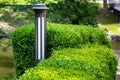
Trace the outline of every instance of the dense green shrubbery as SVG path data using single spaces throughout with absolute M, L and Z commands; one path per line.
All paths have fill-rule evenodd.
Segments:
M 93 27 L 97 27 L 97 23 L 96 16 L 98 14 L 98 10 L 99 4 L 95 3 L 92 3 L 87 0 L 59 0 L 57 4 L 55 3 L 49 3 L 48 5 L 49 9 L 48 14 L 48 20 L 52 22 L 63 23 L 79 24 L 92 25 Z
M 73 25 L 53 24 L 48 24 L 47 27 L 47 56 L 51 56 L 50 55 L 51 50 L 56 49 L 69 48 L 81 48 L 85 46 L 83 45 L 86 45 L 90 46 L 91 44 L 102 45 L 106 45 L 107 47 L 111 48 L 110 42 L 109 41 L 106 36 L 106 34 L 102 31 L 98 29 L 90 27 L 91 26 L 87 27 L 82 25 L 81 26 Z M 11 33 L 12 44 L 14 52 L 15 66 L 16 72 L 16 76 L 18 76 L 25 72 L 24 71 L 24 70 L 34 66 L 35 50 L 35 36 L 34 25 L 32 24 L 33 25 L 28 25 L 20 28 L 16 30 Z
M 53 2 L 58 2 L 55 0 L 0 0 L 0 5 L 1 3 L 0 8 L 2 8 L 8 6 L 12 9 L 15 11 L 19 11 L 17 12 L 21 11 L 19 12 L 23 11 L 26 12 L 26 10 L 31 10 L 32 12 L 32 8 L 34 4 L 40 4 L 41 3 L 48 4 L 52 1 Z M 11 6 L 12 7 L 10 7 L 10 6 Z
M 80 47 L 78 48 L 84 47 L 84 45 L 94 44 L 101 45 L 105 45 L 109 47 L 110 49 L 111 47 L 111 46 L 110 42 L 106 36 L 105 32 L 99 29 L 95 28 L 95 29 L 89 26 L 89 27 L 81 25 L 71 25 L 55 24 L 49 24 L 47 28 L 47 51 L 48 49 L 47 53 L 48 51 L 49 53 L 52 48 L 54 49 L 65 48 L 72 47 L 70 48 L 78 47 L 76 48 Z
M 74 49 L 76 48 L 70 49 L 65 49 L 58 51 L 53 52 L 53 55 L 48 59 L 44 60 L 39 63 L 37 67 L 27 70 L 24 75 L 23 75 L 18 79 L 21 80 L 114 80 L 116 71 L 117 69 L 117 61 L 115 56 L 112 50 L 104 46 L 98 46 L 100 47 L 95 47 L 80 49 Z
M 15 66 L 16 76 L 18 76 L 23 73 L 25 72 L 23 71 L 29 68 L 34 66 L 34 59 L 35 47 L 34 49 L 35 45 L 35 38 L 34 34 L 35 36 L 35 32 L 33 26 L 34 25 L 28 25 L 30 26 L 25 26 L 14 31 L 11 35 L 12 43 L 13 47 L 14 55 Z

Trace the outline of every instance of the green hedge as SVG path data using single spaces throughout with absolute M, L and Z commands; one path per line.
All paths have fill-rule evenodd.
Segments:
M 101 45 L 105 45 L 110 48 L 111 48 L 111 46 L 110 42 L 106 36 L 105 32 L 97 28 L 93 28 L 89 26 L 88 28 L 88 26 L 78 25 L 71 25 L 55 24 L 48 24 L 47 31 L 47 49 L 49 53 L 51 49 L 51 48 L 55 49 L 59 48 L 57 49 L 62 48 L 66 48 L 70 47 L 72 48 L 77 47 L 77 48 L 79 47 L 80 48 L 84 46 L 84 45 L 93 44 Z
M 53 52 L 53 55 L 48 59 L 44 60 L 39 63 L 37 67 L 32 68 L 26 71 L 18 80 L 114 80 L 116 71 L 117 69 L 117 62 L 116 57 L 113 52 L 114 51 L 106 47 L 101 46 L 99 47 L 95 47 L 80 49 L 73 48 L 65 49 Z
M 15 68 L 15 72 L 16 76 L 18 76 L 24 73 L 25 70 L 31 67 L 34 67 L 34 62 L 35 64 L 34 60 L 35 56 L 34 58 L 35 51 L 35 47 L 34 49 L 35 43 L 35 32 L 33 28 L 33 25 L 28 25 L 30 26 L 25 26 L 18 29 L 17 29 L 11 33 L 12 44 L 14 53 Z
M 75 25 L 71 25 L 55 24 L 47 24 L 47 57 L 51 55 L 50 52 L 53 52 L 50 50 L 56 49 L 69 48 L 80 48 L 85 46 L 83 45 L 88 45 L 88 46 L 92 44 L 102 45 L 106 45 L 106 46 L 111 48 L 111 45 L 109 41 L 106 36 L 106 35 L 103 31 L 96 28 L 94 28 L 86 26 L 81 25 L 79 26 Z M 12 32 L 11 35 L 12 44 L 14 53 L 15 65 L 15 71 L 16 76 L 18 76 L 22 74 L 27 69 L 34 66 L 35 50 L 35 35 L 34 26 L 32 23 L 31 25 L 27 25 L 19 28 Z

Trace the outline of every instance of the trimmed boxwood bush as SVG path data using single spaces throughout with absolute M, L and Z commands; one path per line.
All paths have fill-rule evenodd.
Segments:
M 76 25 L 72 25 L 54 24 L 47 24 L 47 57 L 49 57 L 50 56 L 53 49 L 57 49 L 68 48 L 81 48 L 85 46 L 85 45 L 89 45 L 88 46 L 92 44 L 101 45 L 105 45 L 110 48 L 111 48 L 111 46 L 110 42 L 107 38 L 105 33 L 103 32 L 105 31 L 99 30 L 99 29 L 81 25 L 80 26 Z M 15 71 L 16 76 L 18 76 L 24 73 L 25 70 L 29 68 L 34 66 L 35 54 L 35 33 L 34 26 L 32 23 L 31 25 L 27 25 L 19 28 L 12 32 L 11 35 L 12 44 L 14 53 L 15 65 Z
M 117 69 L 117 62 L 116 57 L 113 52 L 114 51 L 104 46 L 100 46 L 98 47 L 94 47 L 78 49 L 74 48 L 65 49 L 57 51 L 54 51 L 52 55 L 49 59 L 43 60 L 39 63 L 37 67 L 32 68 L 26 71 L 18 80 L 114 80 L 116 71 Z
M 66 48 L 70 47 L 72 48 L 77 47 L 77 48 L 79 47 L 80 48 L 84 46 L 84 45 L 93 44 L 101 45 L 105 45 L 110 48 L 111 48 L 111 46 L 110 42 L 106 36 L 105 32 L 97 28 L 93 28 L 89 26 L 88 28 L 88 26 L 78 25 L 71 25 L 55 24 L 48 24 L 47 29 L 47 47 L 48 53 L 50 49 L 51 51 L 51 48 L 55 49 L 59 48 L 57 49 L 62 48 Z
M 15 68 L 15 72 L 16 76 L 18 76 L 24 73 L 25 70 L 31 67 L 35 67 L 34 66 L 35 61 L 34 63 L 35 56 L 34 58 L 35 51 L 35 47 L 34 49 L 35 43 L 35 32 L 33 28 L 33 25 L 28 25 L 30 26 L 25 26 L 18 29 L 11 33 L 12 44 L 14 53 Z

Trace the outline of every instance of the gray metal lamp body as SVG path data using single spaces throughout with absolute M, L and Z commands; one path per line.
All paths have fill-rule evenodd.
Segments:
M 35 45 L 36 43 L 35 49 L 35 65 L 37 65 L 39 61 L 45 58 L 46 48 L 46 11 L 48 8 L 43 4 L 35 4 L 35 7 L 34 5 L 33 9 L 35 12 L 35 26 L 36 30 L 35 28 L 36 32 L 35 30 L 36 34 L 35 32 L 36 36 L 35 34 L 36 41 Z

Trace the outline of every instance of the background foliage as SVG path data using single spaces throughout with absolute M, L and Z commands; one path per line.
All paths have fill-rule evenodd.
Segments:
M 59 0 L 57 4 L 56 3 L 52 3 L 48 4 L 49 9 L 48 16 L 49 18 L 50 16 L 49 21 L 59 23 L 64 23 L 77 24 L 92 25 L 93 27 L 97 27 L 96 15 L 98 14 L 98 10 L 99 4 L 92 2 L 87 1 L 89 0 Z
M 42 3 L 46 4 L 49 9 L 47 13 L 47 17 L 49 22 L 59 23 L 70 24 L 77 24 L 92 25 L 93 27 L 97 27 L 98 26 L 97 24 L 96 15 L 98 14 L 98 10 L 99 4 L 95 3 L 96 2 L 91 2 L 87 0 L 31 0 L 21 1 L 21 4 L 17 2 L 20 2 L 16 0 L 15 0 L 13 4 L 8 0 L 9 1 L 5 0 L 7 1 L 1 1 L 1 4 L 4 4 L 2 5 L 0 5 L 0 7 L 7 7 L 5 6 L 7 3 L 7 6 L 11 6 L 11 9 L 13 9 L 13 11 L 23 11 L 29 13 L 31 13 L 31 16 L 26 15 L 29 17 L 34 16 L 33 14 L 32 16 L 33 12 L 32 8 L 34 4 Z

